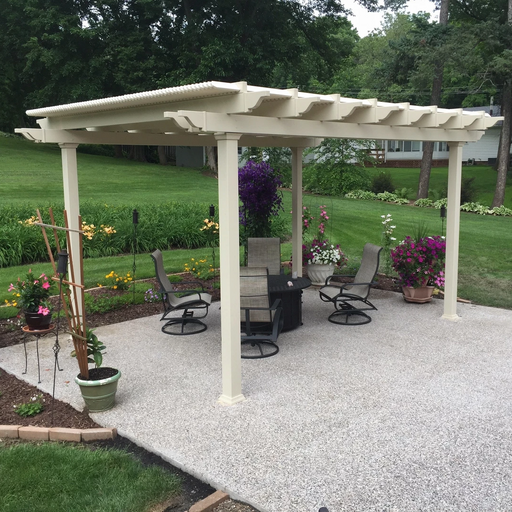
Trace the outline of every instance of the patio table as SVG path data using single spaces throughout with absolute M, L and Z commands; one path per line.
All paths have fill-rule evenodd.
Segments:
M 294 279 L 289 275 L 269 275 L 268 279 L 270 298 L 272 303 L 277 299 L 281 299 L 282 313 L 284 322 L 282 331 L 288 331 L 296 328 L 302 324 L 302 290 L 310 286 L 311 282 L 308 278 L 300 277 Z M 287 285 L 290 281 L 294 286 Z

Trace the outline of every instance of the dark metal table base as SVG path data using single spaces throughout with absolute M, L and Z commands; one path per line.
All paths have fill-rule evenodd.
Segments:
M 58 352 L 60 348 L 58 344 L 58 335 L 54 324 L 51 324 L 48 329 L 36 330 L 32 330 L 25 326 L 21 328 L 24 334 L 23 338 L 25 358 L 25 370 L 23 374 L 27 373 L 28 360 L 27 355 L 26 342 L 26 338 L 27 334 L 34 336 L 36 339 L 36 347 L 38 370 L 38 383 L 41 383 L 40 374 L 39 341 L 40 338 L 44 337 L 49 334 L 55 336 L 55 344 L 53 348 L 56 363 L 59 371 L 63 371 L 62 370 L 59 365 L 58 360 Z
M 287 331 L 297 328 L 302 324 L 302 290 L 310 286 L 311 282 L 309 279 L 301 277 L 293 279 L 288 275 L 268 275 L 270 298 L 272 303 L 277 299 L 281 299 L 282 312 L 282 316 L 284 320 L 282 332 Z M 292 286 L 288 286 L 288 282 L 292 283 Z

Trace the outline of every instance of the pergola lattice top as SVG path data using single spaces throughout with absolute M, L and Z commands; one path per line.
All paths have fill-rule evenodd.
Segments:
M 450 141 L 475 141 L 480 139 L 486 129 L 496 124 L 502 117 L 492 117 L 484 112 L 466 111 L 462 109 L 443 109 L 436 106 L 415 106 L 408 103 L 390 103 L 369 99 L 344 98 L 337 94 L 325 95 L 307 93 L 292 89 L 285 90 L 252 86 L 244 83 L 205 82 L 201 83 L 26 111 L 28 115 L 37 117 L 42 130 L 21 129 L 17 130 L 29 138 L 46 142 L 61 142 L 121 144 L 188 145 L 198 146 L 215 145 L 214 132 L 241 133 L 240 145 L 305 147 L 317 145 L 324 137 L 375 139 Z

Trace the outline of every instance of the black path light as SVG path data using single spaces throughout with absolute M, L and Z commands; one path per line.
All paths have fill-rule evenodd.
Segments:
M 213 239 L 212 244 L 212 260 L 213 268 L 214 272 L 213 275 L 212 294 L 215 286 L 216 268 L 216 261 L 215 246 L 215 242 Z M 212 203 L 209 208 L 209 217 L 211 221 L 214 221 L 215 217 L 215 207 Z
M 442 235 L 444 238 L 444 225 L 446 217 L 446 206 L 442 205 L 440 209 L 440 215 L 442 223 Z
M 135 208 L 132 213 L 133 233 L 133 265 L 132 269 L 133 271 L 132 280 L 133 278 L 132 285 L 132 303 L 135 299 L 135 286 L 136 264 L 137 242 L 137 228 L 139 221 L 139 212 Z

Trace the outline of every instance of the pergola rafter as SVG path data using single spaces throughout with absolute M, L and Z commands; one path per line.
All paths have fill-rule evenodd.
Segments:
M 233 404 L 243 400 L 240 361 L 239 303 L 238 146 L 287 147 L 292 148 L 292 204 L 293 270 L 301 274 L 301 254 L 302 154 L 304 148 L 319 145 L 324 138 L 340 138 L 429 141 L 446 141 L 449 145 L 447 240 L 444 318 L 456 320 L 456 314 L 462 145 L 479 140 L 486 130 L 504 118 L 490 116 L 486 113 L 398 103 L 380 102 L 376 99 L 344 98 L 337 94 L 325 95 L 301 92 L 296 89 L 279 89 L 251 86 L 245 83 L 206 82 L 196 84 L 31 110 L 26 114 L 38 118 L 39 129 L 26 128 L 15 130 L 31 140 L 46 143 L 58 143 L 62 151 L 65 208 L 72 213 L 70 219 L 78 218 L 79 212 L 76 148 L 80 143 L 99 144 L 192 146 L 218 146 L 219 164 L 219 200 L 221 280 L 223 307 L 221 311 L 222 333 L 222 403 Z

